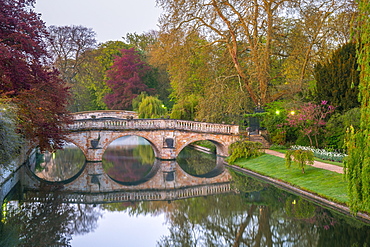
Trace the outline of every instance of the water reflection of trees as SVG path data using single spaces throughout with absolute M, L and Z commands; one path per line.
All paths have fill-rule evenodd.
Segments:
M 131 147 L 122 147 L 118 146 L 114 147 L 109 147 L 105 152 L 103 156 L 103 167 L 105 171 L 109 176 L 118 181 L 123 182 L 132 182 L 137 181 L 141 179 L 147 175 L 150 171 L 153 165 L 155 159 L 153 151 L 150 145 L 142 145 L 136 146 Z
M 0 246 L 35 246 L 40 247 L 45 246 L 71 246 L 72 235 L 82 235 L 94 231 L 97 227 L 97 221 L 103 215 L 91 205 L 83 204 L 65 204 L 57 194 L 53 194 L 45 193 L 44 198 L 42 202 L 21 202 L 11 201 L 6 204 L 7 209 L 0 225 Z
M 284 246 L 369 246 L 370 240 L 370 227 L 348 217 L 341 216 L 317 206 L 296 196 L 287 193 L 238 173 L 231 171 L 238 194 L 225 194 L 174 201 L 131 202 L 104 204 L 97 207 L 85 204 L 64 204 L 56 192 L 52 195 L 46 191 L 44 196 L 37 196 L 45 199 L 41 202 L 8 204 L 6 213 L 0 224 L 0 246 L 69 246 L 73 235 L 87 234 L 97 228 L 97 223 L 102 214 L 102 209 L 113 211 L 126 211 L 130 216 L 164 214 L 169 228 L 169 234 L 158 239 L 158 246 Z
M 300 198 L 281 191 L 275 188 L 240 174 L 235 173 L 233 176 L 240 192 L 239 194 L 230 194 L 216 195 L 169 202 L 153 202 L 119 203 L 103 206 L 108 210 L 125 211 L 132 215 L 152 215 L 165 214 L 170 232 L 168 236 L 162 236 L 158 242 L 158 246 L 354 246 L 364 246 L 370 242 L 370 227 L 360 224 L 356 221 L 348 222 L 348 218 L 339 215 L 335 215 L 330 211 L 326 210 Z
M 49 181 L 63 181 L 68 179 L 72 177 L 78 173 L 82 168 L 85 162 L 85 157 L 82 151 L 77 147 L 66 147 L 65 149 L 56 151 L 56 153 L 52 153 L 46 152 L 40 155 L 43 160 L 36 168 L 35 174 L 39 177 Z
M 216 156 L 197 151 L 189 147 L 185 147 L 180 153 L 177 158 L 177 161 L 181 168 L 187 173 L 191 175 L 202 175 L 212 171 L 216 166 L 217 164 Z

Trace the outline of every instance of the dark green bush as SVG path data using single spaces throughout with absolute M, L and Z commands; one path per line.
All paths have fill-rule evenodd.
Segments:
M 257 157 L 265 153 L 261 151 L 262 147 L 263 147 L 261 143 L 257 142 L 253 142 L 244 140 L 240 141 L 238 141 L 230 145 L 229 151 L 230 155 L 227 160 L 230 164 L 234 164 L 237 159 L 240 158 L 246 158 Z
M 354 108 L 342 114 L 337 113 L 333 115 L 329 120 L 326 126 L 326 132 L 325 136 L 326 140 L 326 146 L 335 149 L 335 150 L 340 149 L 345 149 L 344 141 L 347 129 L 352 125 L 355 129 L 359 129 L 360 123 L 360 108 Z

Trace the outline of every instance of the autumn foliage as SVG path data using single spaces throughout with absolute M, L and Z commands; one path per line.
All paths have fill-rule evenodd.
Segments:
M 0 0 L 0 96 L 17 105 L 17 113 L 20 123 L 19 130 L 25 138 L 39 144 L 42 149 L 47 149 L 52 150 L 61 146 L 64 132 L 62 125 L 68 121 L 66 109 L 67 99 L 69 95 L 68 90 L 58 76 L 58 72 L 49 66 L 49 60 L 44 41 L 47 34 L 45 26 L 38 15 L 31 9 L 35 2 L 34 0 Z
M 116 58 L 111 68 L 107 72 L 108 79 L 107 84 L 110 88 L 112 92 L 106 95 L 105 100 L 106 103 L 110 109 L 132 109 L 132 100 L 138 96 L 143 91 L 149 92 L 153 91 L 144 83 L 144 78 L 146 74 L 150 69 L 150 68 L 146 63 L 142 61 L 138 52 L 132 48 L 130 49 L 122 49 L 121 51 L 122 55 Z

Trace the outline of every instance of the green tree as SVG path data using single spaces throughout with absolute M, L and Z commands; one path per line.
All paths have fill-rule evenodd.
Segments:
M 313 152 L 308 150 L 302 150 L 300 149 L 296 150 L 288 150 L 285 155 L 285 164 L 289 169 L 292 163 L 297 165 L 301 170 L 302 168 L 302 173 L 305 173 L 304 167 L 306 166 L 304 165 L 312 165 L 314 162 L 314 156 Z
M 157 43 L 152 47 L 150 59 L 151 63 L 160 68 L 166 68 L 170 76 L 171 86 L 171 92 L 170 97 L 174 104 L 171 114 L 171 118 L 195 120 L 194 119 L 204 120 L 212 122 L 232 122 L 245 113 L 247 108 L 250 108 L 250 98 L 243 86 L 239 76 L 235 73 L 233 64 L 225 48 L 214 45 L 209 42 L 197 32 L 190 32 L 186 33 L 178 30 L 173 30 L 160 33 Z
M 158 118 L 165 115 L 167 111 L 163 104 L 163 102 L 156 97 L 152 96 L 148 96 L 144 98 L 143 98 L 140 104 L 139 105 L 138 113 L 140 118 Z
M 325 100 L 329 102 L 329 104 L 336 106 L 337 109 L 342 112 L 359 106 L 358 97 L 359 72 L 356 57 L 356 44 L 352 43 L 348 43 L 335 51 L 330 58 L 323 62 L 316 65 L 315 70 L 315 74 L 317 93 L 317 98 L 318 102 Z
M 267 104 L 265 111 L 266 111 L 262 118 L 261 125 L 262 127 L 266 128 L 267 132 L 267 137 L 269 141 L 274 144 L 281 145 L 288 145 L 295 142 L 297 138 L 297 128 L 291 127 L 288 126 L 288 115 L 290 114 L 289 110 L 294 109 L 296 105 L 296 102 L 288 101 L 277 101 Z
M 101 44 L 95 49 L 85 51 L 81 56 L 83 57 L 81 64 L 80 64 L 78 72 L 75 77 L 74 94 L 71 110 L 74 111 L 99 110 L 105 110 L 107 107 L 103 99 L 110 91 L 110 90 L 106 83 L 107 78 L 106 76 L 106 72 L 113 64 L 115 58 L 121 55 L 120 50 L 129 48 L 130 46 L 120 41 L 108 41 L 108 42 Z
M 171 83 L 171 92 L 170 97 L 174 103 L 173 109 L 171 114 L 171 118 L 184 119 L 192 120 L 195 118 L 196 108 L 204 93 L 204 85 L 209 79 L 209 66 L 207 66 L 211 60 L 211 53 L 208 47 L 198 48 L 201 46 L 206 44 L 198 33 L 194 33 L 184 34 L 180 32 L 173 31 L 169 33 L 162 33 L 159 38 L 159 42 L 155 44 L 151 53 L 150 62 L 157 67 L 165 67 L 169 72 Z
M 237 159 L 242 158 L 252 158 L 260 156 L 263 154 L 262 149 L 262 144 L 258 142 L 254 142 L 245 140 L 241 140 L 231 144 L 231 145 L 229 149 L 230 156 L 228 157 L 228 161 L 230 164 L 234 164 Z
M 348 180 L 348 184 L 351 210 L 355 211 L 362 210 L 370 211 L 370 126 L 370 63 L 369 65 L 370 57 L 370 17 L 370 2 L 366 0 L 359 0 L 358 29 L 358 33 L 357 37 L 359 46 L 358 49 L 358 62 L 360 70 L 360 78 L 359 91 L 361 106 L 361 117 L 360 128 L 356 133 L 352 127 L 348 140 L 347 145 L 349 156 L 345 163 L 346 176 Z
M 136 97 L 132 100 L 132 103 L 133 111 L 139 111 L 139 108 L 140 104 L 143 100 L 145 98 L 149 96 L 147 92 L 144 91 L 142 92 Z
M 318 1 L 301 1 L 297 3 L 293 1 L 231 0 L 227 1 L 207 0 L 196 1 L 188 0 L 181 1 L 173 0 L 157 0 L 157 4 L 165 10 L 161 19 L 161 31 L 168 34 L 174 30 L 186 35 L 194 31 L 205 36 L 209 46 L 223 47 L 227 53 L 234 67 L 234 74 L 239 77 L 242 87 L 248 94 L 255 106 L 263 105 L 281 98 L 301 92 L 305 85 L 311 80 L 311 72 L 312 66 L 331 46 L 340 40 L 329 36 L 334 33 L 339 34 L 339 30 L 335 28 L 333 20 L 346 15 L 340 15 L 345 12 L 353 12 L 353 4 L 341 1 L 322 0 Z M 346 35 L 342 33 L 341 38 Z M 169 44 L 168 49 L 173 45 Z
M 342 113 L 336 113 L 331 116 L 327 123 L 325 127 L 325 145 L 330 148 L 339 149 L 346 149 L 345 144 L 345 140 L 346 132 L 352 125 L 355 129 L 359 129 L 360 123 L 360 108 L 354 108 Z

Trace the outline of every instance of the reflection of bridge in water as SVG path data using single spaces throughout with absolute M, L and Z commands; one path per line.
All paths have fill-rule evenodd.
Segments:
M 129 115 L 125 116 L 126 112 L 100 111 L 74 114 L 74 123 L 68 126 L 71 131 L 68 137 L 69 141 L 81 149 L 87 161 L 81 171 L 73 177 L 63 182 L 48 182 L 37 177 L 30 169 L 26 169 L 21 180 L 25 197 L 32 201 L 39 199 L 38 193 L 44 189 L 64 194 L 63 200 L 67 202 L 74 202 L 97 203 L 118 201 L 165 200 L 174 200 L 184 198 L 229 192 L 233 191 L 230 185 L 231 176 L 228 171 L 224 169 L 223 157 L 228 155 L 228 147 L 239 138 L 239 130 L 237 125 L 218 124 L 168 119 L 138 119 Z M 150 172 L 142 180 L 131 182 L 124 182 L 116 180 L 105 173 L 102 163 L 102 158 L 105 151 L 114 140 L 126 136 L 138 136 L 147 140 L 153 149 L 156 159 Z M 215 144 L 218 156 L 216 168 L 206 174 L 199 176 L 192 176 L 180 168 L 175 159 L 183 148 L 192 143 L 200 140 L 209 140 Z
M 178 165 L 176 161 L 166 161 L 156 160 L 149 174 L 140 180 L 130 183 L 117 181 L 108 176 L 103 169 L 102 162 L 87 162 L 82 170 L 75 176 L 63 182 L 47 182 L 37 177 L 30 169 L 26 168 L 22 180 L 22 186 L 24 199 L 28 201 L 37 201 L 41 199 L 40 193 L 44 193 L 45 189 L 62 196 L 63 202 L 76 203 L 101 203 L 131 201 L 150 201 L 163 200 L 168 201 L 193 197 L 233 192 L 234 191 L 231 185 L 231 176 L 226 168 L 224 170 L 223 158 L 218 157 L 217 164 L 213 170 L 206 174 L 199 176 L 194 176 L 187 173 Z
M 225 183 L 215 184 L 208 184 L 185 188 L 161 190 L 135 191 L 108 192 L 96 193 L 70 193 L 66 192 L 62 193 L 58 192 L 59 193 L 52 192 L 55 196 L 59 196 L 63 202 L 68 203 L 100 204 L 107 203 L 126 202 L 149 201 L 172 201 L 182 199 L 211 195 L 235 192 L 235 189 L 233 189 L 230 182 Z M 45 192 L 31 191 L 24 191 L 24 201 L 36 201 L 49 200 L 43 196 L 45 196 Z

